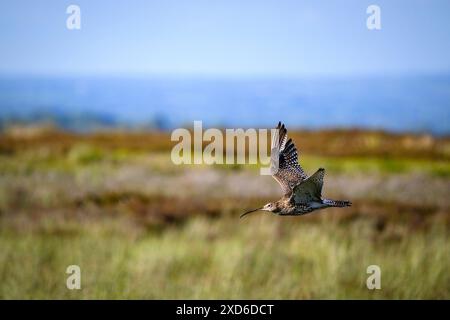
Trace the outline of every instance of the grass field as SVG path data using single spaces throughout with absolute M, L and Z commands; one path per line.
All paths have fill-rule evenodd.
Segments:
M 63 298 L 84 299 L 161 298 L 192 299 L 196 298 L 275 299 L 347 298 L 450 299 L 450 140 L 421 135 L 392 135 L 380 132 L 343 131 L 323 132 L 299 132 L 292 135 L 302 153 L 301 160 L 308 174 L 323 166 L 328 170 L 323 194 L 331 198 L 352 200 L 353 206 L 347 209 L 330 209 L 302 217 L 279 217 L 260 212 L 239 221 L 239 213 L 278 198 L 281 191 L 272 177 L 260 176 L 256 166 L 174 166 L 170 160 L 171 141 L 167 135 L 158 133 L 106 133 L 91 135 L 72 135 L 60 132 L 12 132 L 0 134 L 0 299 L 24 298 L 35 299 Z M 65 269 L 72 264 L 81 266 L 81 290 L 67 290 Z M 382 271 L 381 290 L 367 290 L 367 266 L 379 265 Z

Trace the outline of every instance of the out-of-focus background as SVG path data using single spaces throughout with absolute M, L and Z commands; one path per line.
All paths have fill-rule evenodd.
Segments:
M 223 1 L 49 1 L 4 1 L 0 6 L 0 256 L 0 298 L 180 298 L 291 299 L 328 298 L 450 298 L 450 42 L 449 1 L 441 1 Z M 310 175 L 319 167 L 327 168 L 324 196 L 353 201 L 352 208 L 327 210 L 300 217 L 279 217 L 260 212 L 239 221 L 239 214 L 282 196 L 278 185 L 271 177 L 259 175 L 259 165 L 174 165 L 171 160 L 171 130 L 181 127 L 191 128 L 194 120 L 202 120 L 204 128 L 271 128 L 283 120 L 300 152 L 300 162 Z M 382 290 L 369 290 L 366 285 L 368 265 L 378 265 L 382 272 Z M 66 284 L 68 265 L 81 266 L 81 290 L 68 290 Z M 75 3 L 81 10 L 81 29 L 68 30 L 66 8 Z M 381 30 L 369 30 L 366 25 L 368 5 L 380 6 Z

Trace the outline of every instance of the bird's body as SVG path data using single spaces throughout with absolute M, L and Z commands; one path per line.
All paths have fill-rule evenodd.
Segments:
M 331 200 L 322 198 L 322 188 L 325 171 L 322 167 L 309 177 L 305 173 L 298 162 L 298 154 L 296 148 L 291 139 L 287 140 L 287 131 L 284 126 L 280 122 L 277 127 L 277 131 L 272 140 L 271 153 L 271 174 L 280 185 L 284 194 L 282 198 L 277 201 L 266 204 L 264 207 L 244 213 L 241 217 L 252 212 L 261 210 L 284 216 L 293 215 L 301 215 L 309 213 L 315 210 L 331 207 L 344 207 L 351 206 L 351 202 L 344 200 Z
M 344 207 L 352 205 L 349 201 L 337 201 L 328 199 L 316 200 L 311 201 L 304 203 L 296 203 L 294 198 L 291 194 L 287 196 L 284 196 L 279 200 L 273 203 L 274 205 L 274 209 L 269 211 L 275 214 L 283 216 L 288 216 L 303 215 L 311 212 L 315 210 L 322 209 L 330 207 Z

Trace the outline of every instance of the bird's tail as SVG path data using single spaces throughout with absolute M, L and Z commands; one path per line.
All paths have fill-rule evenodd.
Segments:
M 325 199 L 324 198 L 323 203 L 331 207 L 347 207 L 352 205 L 353 204 L 349 201 L 345 200 L 337 200 Z

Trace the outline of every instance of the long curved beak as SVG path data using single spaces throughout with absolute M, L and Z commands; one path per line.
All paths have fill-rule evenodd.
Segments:
M 264 208 L 260 208 L 252 210 L 251 210 L 242 214 L 240 217 L 241 218 L 242 218 L 246 215 L 250 213 L 262 210 Z

